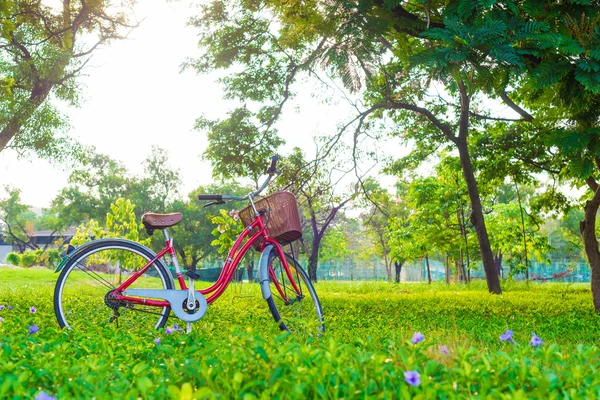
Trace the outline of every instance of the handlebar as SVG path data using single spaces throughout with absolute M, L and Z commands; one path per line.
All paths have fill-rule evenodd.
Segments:
M 198 195 L 198 200 L 212 200 L 216 203 L 210 203 L 205 206 L 216 204 L 222 204 L 226 200 L 246 200 L 250 198 L 253 198 L 261 193 L 271 181 L 274 175 L 278 174 L 280 171 L 276 169 L 276 165 L 278 160 L 278 156 L 274 155 L 271 159 L 271 163 L 269 167 L 266 172 L 268 175 L 266 179 L 263 183 L 258 190 L 254 191 L 243 197 L 230 195 L 220 195 L 206 194 Z
M 275 155 L 273 157 L 272 155 L 270 167 L 268 168 L 266 172 L 271 176 L 272 176 L 277 172 L 276 168 L 277 160 L 278 162 L 278 157 L 279 156 Z
M 223 196 L 221 195 L 198 195 L 198 200 L 210 200 L 221 201 L 223 200 Z

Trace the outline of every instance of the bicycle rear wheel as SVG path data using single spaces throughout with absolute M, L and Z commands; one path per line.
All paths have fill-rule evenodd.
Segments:
M 276 248 L 272 247 L 268 256 L 268 275 L 270 295 L 268 294 L 266 300 L 273 317 L 281 330 L 286 330 L 293 334 L 309 337 L 320 337 L 324 331 L 324 324 L 322 308 L 315 290 L 306 272 L 291 255 L 285 254 L 286 260 L 289 267 L 289 277 Z
M 114 301 L 110 296 L 116 288 L 155 257 L 152 251 L 137 243 L 118 239 L 102 239 L 89 244 L 72 254 L 70 259 L 63 268 L 55 286 L 54 299 L 55 313 L 60 326 L 81 331 L 86 331 L 110 322 L 142 332 L 163 327 L 168 319 L 171 307 L 154 307 L 123 301 Z M 129 288 L 162 289 L 173 289 L 173 281 L 162 260 L 156 260 L 147 271 L 136 279 Z

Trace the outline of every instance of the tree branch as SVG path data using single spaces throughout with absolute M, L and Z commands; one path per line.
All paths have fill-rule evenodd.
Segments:
M 428 110 L 422 107 L 417 106 L 412 104 L 402 103 L 394 101 L 386 101 L 388 102 L 378 103 L 374 104 L 371 108 L 364 112 L 366 113 L 370 113 L 378 109 L 403 109 L 412 111 L 417 112 L 423 115 L 431 121 L 447 138 L 453 142 L 455 142 L 456 138 L 453 133 L 451 128 L 448 124 L 441 121 Z
M 592 192 L 596 193 L 598 190 L 599 185 L 598 184 L 594 178 L 590 176 L 591 177 L 586 178 L 586 180 L 585 180 Z
M 533 121 L 534 117 L 520 107 L 509 98 L 507 93 L 504 90 L 500 95 L 501 99 L 512 109 L 516 112 L 523 117 L 524 120 L 529 122 Z

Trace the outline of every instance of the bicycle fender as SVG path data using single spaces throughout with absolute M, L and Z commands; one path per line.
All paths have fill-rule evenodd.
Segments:
M 62 259 L 58 266 L 56 268 L 54 272 L 56 273 L 60 272 L 66 263 L 70 260 L 70 256 L 69 255 L 65 255 Z
M 271 245 L 267 245 L 264 249 L 261 255 L 259 263 L 259 281 L 261 288 L 262 296 L 266 301 L 271 295 L 269 284 L 268 263 L 269 256 L 271 249 L 275 246 Z
M 56 273 L 60 272 L 70 259 L 72 254 L 74 254 L 77 250 L 78 249 L 70 244 L 68 244 L 66 249 L 65 250 L 61 255 L 61 259 L 60 263 L 56 267 L 54 272 Z

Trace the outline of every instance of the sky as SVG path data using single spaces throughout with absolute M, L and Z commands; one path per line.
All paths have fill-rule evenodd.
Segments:
M 141 25 L 130 33 L 128 39 L 115 42 L 96 51 L 80 82 L 83 86 L 81 107 L 64 109 L 71 123 L 70 135 L 82 143 L 95 146 L 97 150 L 123 162 L 131 173 L 140 175 L 143 171 L 142 161 L 150 154 L 152 145 L 158 145 L 168 150 L 172 167 L 180 169 L 182 177 L 181 194 L 185 195 L 198 186 L 212 182 L 210 164 L 200 159 L 207 143 L 204 133 L 193 130 L 195 120 L 203 114 L 212 119 L 222 116 L 237 104 L 225 100 L 215 75 L 200 76 L 191 70 L 180 72 L 180 65 L 187 57 L 199 55 L 195 28 L 186 26 L 186 21 L 195 12 L 186 1 L 169 2 L 162 0 L 138 2 L 135 11 Z M 287 104 L 278 131 L 286 141 L 283 153 L 298 145 L 309 154 L 314 151 L 313 135 L 333 132 L 338 122 L 351 111 L 344 100 L 336 104 L 324 105 L 315 100 L 310 86 L 303 86 L 293 103 Z M 0 155 L 0 197 L 6 184 L 20 189 L 23 203 L 36 207 L 48 207 L 61 188 L 66 186 L 69 174 L 68 166 L 56 166 L 38 158 L 18 159 L 14 153 L 3 151 Z

